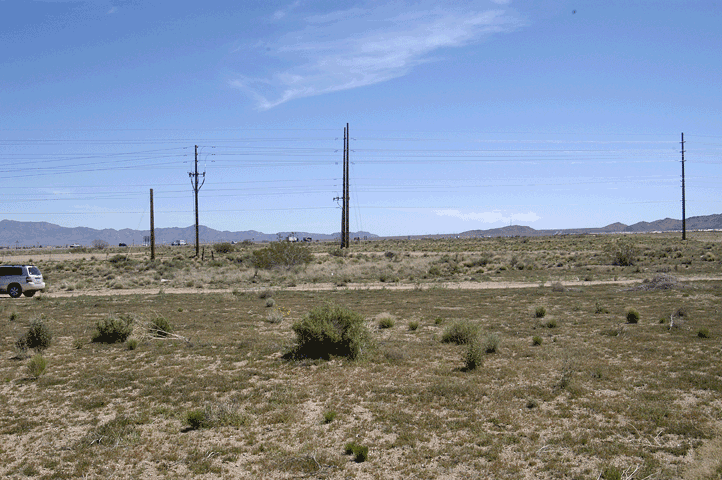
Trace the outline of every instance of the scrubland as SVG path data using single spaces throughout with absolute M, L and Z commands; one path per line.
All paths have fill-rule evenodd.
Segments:
M 0 297 L 0 475 L 6 478 L 336 478 L 722 479 L 722 233 L 694 231 L 684 243 L 674 234 L 360 242 L 343 252 L 332 244 L 307 244 L 308 263 L 258 266 L 262 245 L 206 246 L 202 259 L 192 258 L 193 247 L 161 248 L 152 262 L 146 249 L 107 249 L 70 253 L 33 250 L 17 257 L 4 252 L 3 263 L 31 262 L 41 268 L 49 288 L 32 298 Z M 357 356 L 291 355 L 299 341 L 297 325 L 317 306 L 338 305 L 361 316 L 367 334 Z

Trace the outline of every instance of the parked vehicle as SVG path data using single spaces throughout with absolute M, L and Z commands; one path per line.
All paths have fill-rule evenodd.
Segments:
M 127 244 L 125 243 L 119 243 L 119 247 L 127 247 Z
M 17 298 L 24 294 L 27 297 L 32 297 L 36 292 L 44 289 L 45 285 L 42 274 L 36 266 L 30 265 L 2 265 L 0 268 L 0 292 L 7 293 L 13 298 Z
M 184 240 L 176 240 L 171 243 L 172 246 L 181 246 L 186 245 L 186 241 Z

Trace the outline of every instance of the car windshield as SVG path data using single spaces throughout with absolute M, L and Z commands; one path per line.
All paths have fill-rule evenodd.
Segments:
M 32 275 L 40 276 L 41 274 L 40 270 L 37 267 L 33 266 L 29 266 L 28 269 L 29 274 Z

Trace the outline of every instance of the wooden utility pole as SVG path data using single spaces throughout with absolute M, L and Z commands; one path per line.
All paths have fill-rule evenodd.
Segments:
M 199 224 L 198 201 L 198 193 L 205 181 L 205 172 L 202 172 L 203 180 L 199 187 L 198 158 L 198 146 L 195 145 L 195 172 L 189 172 L 189 177 L 191 177 L 191 182 L 195 198 L 195 256 L 200 257 L 199 236 Z
M 684 145 L 685 144 L 683 131 L 681 134 L 681 154 L 682 176 L 682 240 L 686 240 L 686 216 L 685 207 L 686 209 L 685 200 L 685 171 L 684 167 L 685 165 L 684 152 L 685 154 Z
M 350 206 L 349 183 L 349 175 L 350 165 L 349 161 L 350 155 L 350 135 L 349 124 L 347 123 L 345 131 L 346 131 L 345 165 L 344 192 L 345 209 L 344 210 L 345 220 L 344 225 L 345 223 L 344 238 L 345 248 L 349 248 L 350 244 L 349 231 L 349 218 Z
M 347 152 L 347 128 L 344 128 L 344 132 L 343 161 L 343 168 L 342 193 L 341 197 L 342 201 L 342 208 L 341 231 L 341 248 L 347 248 L 345 239 L 346 225 L 346 210 L 347 206 L 346 201 L 346 196 L 345 192 L 346 188 L 346 184 L 347 166 L 346 162 Z
M 151 254 L 151 261 L 155 260 L 155 244 L 154 223 L 154 214 L 153 193 L 153 189 L 150 189 L 150 232 Z

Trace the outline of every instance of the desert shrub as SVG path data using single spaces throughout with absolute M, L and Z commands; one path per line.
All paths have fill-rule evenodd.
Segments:
M 345 445 L 345 453 L 348 455 L 354 454 L 354 461 L 357 463 L 361 463 L 367 460 L 368 456 L 368 447 L 360 445 L 355 442 L 350 442 Z
M 607 251 L 611 257 L 612 264 L 620 266 L 630 266 L 634 265 L 639 250 L 632 240 L 626 238 L 622 238 L 607 246 Z
M 270 298 L 272 297 L 274 292 L 272 290 L 267 289 L 260 291 L 258 294 L 259 299 L 265 299 Z
M 464 358 L 465 366 L 467 370 L 473 370 L 478 367 L 482 366 L 485 347 L 477 336 L 476 336 L 468 342 Z
M 408 326 L 409 330 L 414 331 L 416 331 L 417 330 L 419 326 L 419 322 L 417 321 L 411 321 Z
M 609 312 L 609 310 L 605 307 L 601 305 L 599 301 L 598 301 L 596 302 L 595 303 L 595 314 L 608 314 Z
M 156 316 L 150 320 L 149 327 L 149 333 L 154 336 L 159 337 L 165 337 L 174 330 L 166 318 L 161 316 Z
M 14 321 L 18 320 L 19 316 L 17 312 L 16 311 L 12 311 L 9 318 L 10 321 Z
M 223 243 L 214 244 L 213 249 L 216 253 L 226 254 L 231 253 L 235 251 L 235 247 L 231 243 L 225 242 Z
M 554 282 L 551 287 L 553 292 L 563 292 L 566 290 L 562 283 L 560 282 Z
M 277 324 L 282 323 L 285 317 L 284 313 L 285 313 L 283 309 L 279 308 L 276 308 L 268 313 L 266 320 L 269 323 L 273 324 Z
M 392 328 L 395 324 L 394 319 L 391 317 L 385 316 L 387 317 L 383 317 L 379 320 L 378 325 L 380 329 L 385 329 Z
M 544 324 L 545 327 L 550 329 L 558 327 L 557 326 L 557 322 L 556 320 L 552 318 L 553 319 L 548 319 Z
M 201 428 L 207 426 L 206 413 L 203 409 L 197 409 L 190 411 L 186 412 L 185 419 L 185 423 L 187 423 L 191 429 L 196 430 Z
M 333 422 L 337 415 L 337 412 L 336 412 L 332 410 L 327 410 L 329 411 L 324 412 L 324 423 L 327 424 Z
M 92 241 L 92 247 L 97 249 L 101 249 L 101 250 L 106 248 L 110 245 L 107 241 L 99 239 L 96 239 Z
M 30 359 L 27 365 L 27 369 L 28 373 L 31 377 L 36 379 L 40 377 L 44 373 L 46 369 L 46 360 L 39 353 Z
M 132 350 L 131 351 L 136 349 L 138 345 L 138 340 L 136 339 L 129 339 L 126 344 L 128 350 Z
M 300 320 L 294 323 L 292 327 L 297 337 L 297 346 L 289 353 L 292 358 L 328 358 L 332 356 L 340 356 L 357 359 L 371 340 L 363 317 L 359 314 L 343 307 L 331 304 L 326 305 L 314 308 Z
M 535 317 L 538 318 L 542 318 L 546 315 L 546 311 L 545 307 L 541 306 L 540 306 L 536 308 L 535 313 Z
M 441 317 L 436 317 L 434 320 L 435 325 L 441 325 L 444 321 L 445 320 Z
M 275 300 L 272 298 L 267 298 L 266 301 L 265 305 L 269 308 L 275 306 Z
M 475 338 L 479 330 L 478 326 L 467 321 L 458 321 L 447 327 L 442 336 L 442 341 L 446 343 L 467 344 Z
M 72 347 L 75 349 L 82 349 L 83 345 L 85 344 L 85 340 L 84 340 L 80 338 L 75 338 L 72 343 Z
M 304 265 L 310 263 L 313 258 L 313 256 L 309 248 L 305 245 L 293 242 L 278 241 L 270 244 L 266 247 L 253 251 L 252 263 L 255 268 L 267 269 L 276 268 L 288 268 L 299 265 Z
M 539 336 L 533 336 L 532 341 L 532 345 L 537 346 L 542 345 L 543 341 L 541 337 Z
M 699 329 L 697 333 L 698 337 L 701 338 L 705 339 L 710 338 L 710 334 L 709 330 L 705 327 L 703 327 Z
M 610 466 L 605 468 L 599 477 L 604 480 L 622 480 L 622 473 L 619 469 L 614 466 Z
M 96 322 L 96 331 L 92 338 L 92 342 L 105 343 L 120 343 L 125 341 L 131 335 L 133 328 L 133 318 L 128 315 L 108 315 L 110 316 Z
M 40 316 L 31 320 L 28 331 L 19 338 L 16 342 L 16 347 L 18 350 L 25 351 L 28 349 L 33 349 L 39 353 L 46 349 L 50 346 L 52 339 L 52 333 Z
M 636 324 L 639 322 L 640 316 L 639 312 L 638 312 L 634 309 L 629 309 L 626 315 L 626 317 L 627 323 L 632 324 Z
M 483 345 L 483 349 L 485 353 L 496 353 L 498 349 L 500 340 L 498 334 L 492 333 L 485 337 Z

